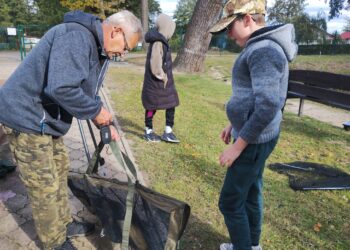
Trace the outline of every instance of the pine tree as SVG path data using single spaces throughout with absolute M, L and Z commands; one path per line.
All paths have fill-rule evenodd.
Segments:
M 98 15 L 99 16 L 103 19 L 105 19 L 109 14 L 117 12 L 120 8 L 119 5 L 125 2 L 125 0 L 60 0 L 60 4 L 61 3 L 63 7 L 66 7 L 71 10 L 80 10 L 94 14 Z
M 183 34 L 186 30 L 192 16 L 193 12 L 195 6 L 197 1 L 195 0 L 180 0 L 177 5 L 174 14 L 174 18 L 176 21 L 176 25 L 177 33 Z
M 10 10 L 8 5 L 7 4 L 7 0 L 0 0 L 0 26 L 12 26 L 10 14 L 9 16 L 9 10 Z

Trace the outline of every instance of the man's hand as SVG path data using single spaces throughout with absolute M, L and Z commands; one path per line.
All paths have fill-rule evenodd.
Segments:
M 94 124 L 98 126 L 109 125 L 111 125 L 110 124 L 112 120 L 112 115 L 108 110 L 103 107 L 102 107 L 100 112 L 99 113 L 93 120 Z
M 223 131 L 221 133 L 221 138 L 225 144 L 229 144 L 229 143 L 231 140 L 231 134 L 232 126 L 231 124 L 229 125 L 223 129 Z
M 111 136 L 112 140 L 116 141 L 120 140 L 120 137 L 116 129 L 113 125 L 110 125 L 109 127 L 111 132 Z

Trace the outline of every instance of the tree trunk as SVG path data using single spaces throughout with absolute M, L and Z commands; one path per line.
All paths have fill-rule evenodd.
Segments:
M 142 15 L 141 19 L 144 32 L 145 34 L 148 31 L 149 27 L 148 21 L 149 19 L 149 11 L 148 0 L 141 0 L 141 7 Z M 142 46 L 145 51 L 147 48 L 147 46 L 144 40 Z
M 195 7 L 193 14 L 187 29 L 182 47 L 178 53 L 176 58 L 174 62 L 174 68 L 179 71 L 190 72 L 199 72 L 203 70 L 203 65 L 210 42 L 212 36 L 209 32 L 209 30 L 218 20 L 220 16 L 223 5 L 223 0 L 198 0 Z

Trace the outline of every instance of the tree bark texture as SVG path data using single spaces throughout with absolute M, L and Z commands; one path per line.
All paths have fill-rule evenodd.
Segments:
M 142 15 L 141 19 L 144 32 L 145 34 L 148 31 L 149 27 L 148 20 L 149 22 L 149 5 L 148 0 L 141 0 L 141 7 Z M 143 49 L 147 50 L 147 46 L 145 41 L 143 41 L 142 45 Z
M 223 6 L 223 0 L 198 0 L 195 7 L 194 11 L 187 29 L 182 47 L 178 53 L 176 58 L 174 62 L 174 67 L 177 71 L 190 72 L 198 72 L 203 71 L 204 62 L 208 49 L 212 35 L 209 33 L 209 29 L 217 22 L 220 16 Z

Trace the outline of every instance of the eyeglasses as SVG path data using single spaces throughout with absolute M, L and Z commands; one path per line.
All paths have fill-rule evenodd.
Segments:
M 239 14 L 225 29 L 225 31 L 229 32 L 232 28 L 235 22 L 239 20 L 243 20 L 243 19 L 246 14 Z M 252 19 L 255 23 L 255 20 L 252 16 Z
M 233 23 L 236 21 L 234 21 L 230 23 L 225 29 L 226 32 L 230 32 L 231 28 L 232 30 Z
M 130 52 L 131 49 L 130 48 L 128 45 L 125 34 L 126 33 L 122 32 L 124 39 L 125 47 L 124 48 L 124 52 Z

